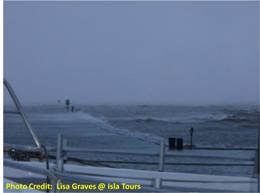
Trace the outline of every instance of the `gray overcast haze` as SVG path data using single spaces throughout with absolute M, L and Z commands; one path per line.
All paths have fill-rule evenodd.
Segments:
M 258 61 L 259 47 L 259 33 L 258 2 L 4 2 L 4 75 L 12 84 L 22 102 L 27 104 L 36 103 L 44 104 L 54 103 L 59 99 L 69 98 L 76 103 L 93 104 L 218 104 L 257 103 L 258 99 L 259 65 Z

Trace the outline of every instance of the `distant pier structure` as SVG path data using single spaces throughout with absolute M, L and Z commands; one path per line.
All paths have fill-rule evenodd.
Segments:
M 70 100 L 71 99 L 66 99 L 65 102 L 65 107 L 68 113 L 69 112 L 75 112 L 76 110 L 74 104 L 73 106 Z
M 68 112 L 70 109 L 70 105 L 71 103 L 69 99 L 66 99 L 65 101 L 65 105 Z

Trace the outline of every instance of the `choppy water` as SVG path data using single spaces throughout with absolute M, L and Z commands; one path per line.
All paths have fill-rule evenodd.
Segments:
M 56 144 L 57 133 L 63 133 L 68 140 L 69 146 L 82 147 L 125 149 L 151 151 L 160 148 L 155 144 L 163 138 L 166 142 L 169 137 L 180 137 L 184 138 L 184 143 L 189 143 L 189 130 L 192 126 L 195 130 L 194 135 L 194 143 L 198 146 L 233 147 L 256 147 L 258 142 L 259 114 L 257 107 L 251 106 L 203 106 L 199 107 L 181 106 L 149 106 L 145 105 L 135 106 L 75 106 L 79 111 L 74 113 L 66 112 L 63 106 L 55 105 L 50 106 L 37 106 L 25 108 L 27 114 L 42 142 L 48 146 L 52 146 Z M 252 174 L 253 168 L 248 166 L 244 167 L 232 166 L 227 167 L 221 166 L 167 166 L 165 170 L 172 171 L 227 175 L 240 175 L 247 176 Z M 31 137 L 16 115 L 5 115 L 4 124 L 4 143 L 33 144 Z M 156 159 L 147 157 L 127 157 L 107 155 L 104 156 L 88 155 L 83 156 L 88 159 L 105 159 L 139 161 L 141 162 L 145 160 L 156 161 Z M 114 167 L 125 167 L 145 169 L 156 169 L 157 166 L 139 165 L 135 165 L 113 164 Z M 242 157 L 249 156 L 255 152 L 230 152 L 227 154 L 241 155 Z M 172 161 L 179 162 L 194 160 L 194 159 L 181 160 L 176 158 Z M 209 162 L 209 160 L 201 160 L 203 161 Z

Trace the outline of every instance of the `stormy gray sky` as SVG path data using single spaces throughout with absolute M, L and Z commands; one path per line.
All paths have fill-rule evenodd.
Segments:
M 256 103 L 258 99 L 259 66 L 258 61 L 259 47 L 259 34 L 258 2 L 5 2 L 4 19 L 4 75 L 12 84 L 22 102 L 27 104 L 34 103 L 54 103 L 59 99 L 71 98 L 75 103 L 96 104 L 221 104 Z

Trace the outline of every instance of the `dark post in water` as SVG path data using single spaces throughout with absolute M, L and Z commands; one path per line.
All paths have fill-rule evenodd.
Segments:
M 194 128 L 192 128 L 194 127 L 190 128 L 190 147 L 192 150 L 193 146 L 193 136 Z
M 69 111 L 70 105 L 70 101 L 71 100 L 67 99 L 66 98 L 65 103 L 67 111 Z

